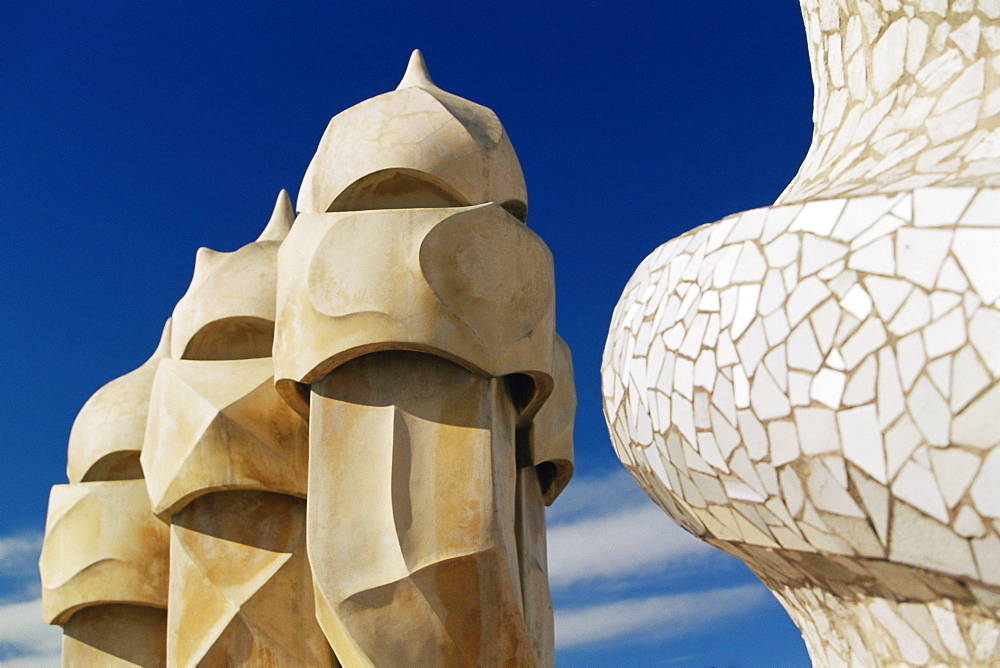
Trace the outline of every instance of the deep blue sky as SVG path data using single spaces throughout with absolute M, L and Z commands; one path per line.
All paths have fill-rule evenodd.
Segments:
M 601 480 L 618 469 L 600 411 L 599 364 L 612 308 L 636 264 L 658 245 L 694 226 L 773 201 L 794 174 L 809 144 L 812 89 L 800 11 L 794 1 L 717 0 L 711 3 L 501 2 L 236 3 L 0 2 L 0 175 L 3 233 L 0 357 L 0 460 L 7 480 L 0 487 L 0 539 L 40 532 L 50 484 L 65 482 L 65 443 L 75 414 L 97 387 L 139 365 L 154 348 L 163 322 L 187 287 L 199 245 L 227 252 L 253 240 L 265 224 L 279 188 L 289 189 L 294 201 L 303 172 L 331 115 L 396 86 L 412 48 L 423 49 L 433 79 L 442 88 L 494 109 L 504 124 L 523 165 L 531 200 L 528 224 L 548 242 L 556 261 L 558 329 L 571 345 L 578 377 L 577 470 L 582 479 Z M 772 601 L 753 613 L 678 640 L 672 633 L 632 643 L 631 665 L 793 665 L 805 660 L 794 630 Z M 564 665 L 607 665 L 622 647 L 601 642 L 560 654 Z M 694 586 L 650 576 L 649 595 Z M 754 581 L 744 573 L 731 575 L 735 584 Z

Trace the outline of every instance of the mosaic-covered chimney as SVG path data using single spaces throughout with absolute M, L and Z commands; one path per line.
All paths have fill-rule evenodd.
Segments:
M 552 666 L 553 618 L 548 586 L 544 513 L 572 476 L 574 395 L 570 351 L 554 329 L 554 274 L 550 251 L 526 225 L 527 197 L 521 169 L 504 129 L 493 111 L 441 90 L 430 80 L 420 53 L 415 51 L 399 88 L 334 116 L 303 179 L 296 215 L 284 190 L 260 238 L 229 254 L 200 248 L 190 288 L 175 308 L 156 353 L 142 367 L 100 389 L 81 411 L 70 438 L 68 484 L 53 487 L 40 566 L 46 621 L 64 627 L 63 665 L 222 666 Z
M 798 174 L 773 206 L 741 213 L 692 230 L 658 248 L 637 268 L 615 310 L 602 366 L 605 416 L 619 458 L 667 513 L 696 536 L 742 559 L 776 595 L 801 630 L 815 666 L 1000 665 L 1000 320 L 1000 84 L 1000 3 L 995 0 L 802 0 L 816 93 L 813 142 Z

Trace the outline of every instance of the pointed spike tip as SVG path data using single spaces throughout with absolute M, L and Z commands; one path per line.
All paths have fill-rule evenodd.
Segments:
M 220 258 L 226 254 L 211 249 L 206 247 L 201 247 L 196 251 L 191 286 L 203 279 L 204 275 L 211 270 L 209 268 L 215 266 Z
M 168 318 L 164 325 L 159 342 L 156 349 L 149 359 L 152 360 L 166 358 L 170 356 L 170 343 L 172 328 L 172 318 Z
M 195 263 L 195 271 L 197 272 L 200 265 L 214 262 L 217 258 L 224 254 L 206 247 L 199 247 L 196 252 Z
M 423 55 L 419 49 L 415 49 L 412 53 L 409 60 L 407 68 L 396 90 L 400 90 L 409 87 L 436 87 L 429 75 Z
M 287 190 L 283 189 L 278 194 L 272 214 L 265 228 L 256 241 L 282 241 L 287 235 L 291 228 L 295 216 Z

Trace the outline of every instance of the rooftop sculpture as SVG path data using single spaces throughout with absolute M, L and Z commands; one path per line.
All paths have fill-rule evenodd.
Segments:
M 41 564 L 45 617 L 64 628 L 63 665 L 285 665 L 290 666 L 553 665 L 552 611 L 547 582 L 544 511 L 573 475 L 572 428 L 575 399 L 569 350 L 555 332 L 552 257 L 542 240 L 525 226 L 527 199 L 521 168 L 494 112 L 437 88 L 416 51 L 398 88 L 338 114 L 330 123 L 300 187 L 297 217 L 284 190 L 260 238 L 230 254 L 199 249 L 190 289 L 178 303 L 151 360 L 98 391 L 82 409 L 70 437 L 67 484 L 53 487 Z
M 615 311 L 602 366 L 605 415 L 619 459 L 671 517 L 698 537 L 742 559 L 776 595 L 801 630 L 815 666 L 1000 665 L 1000 277 L 995 266 L 1000 247 L 1000 3 L 993 0 L 802 0 L 816 92 L 813 143 L 797 176 L 772 207 L 743 212 L 693 230 L 659 247 L 637 268 Z

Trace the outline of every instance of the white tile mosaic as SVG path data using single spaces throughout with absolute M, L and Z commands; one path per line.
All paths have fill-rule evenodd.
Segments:
M 810 392 L 810 397 L 830 408 L 838 408 L 846 382 L 845 374 L 825 367 L 819 371 L 812 381 Z
M 949 519 L 948 512 L 932 473 L 929 469 L 911 460 L 905 464 L 896 477 L 891 488 L 892 493 L 898 498 L 921 510 L 943 523 L 947 523 Z
M 869 355 L 859 367 L 852 372 L 846 386 L 842 401 L 844 406 L 856 406 L 874 402 L 876 395 L 876 383 L 878 368 L 875 355 Z
M 961 536 L 968 538 L 977 538 L 986 535 L 986 526 L 975 511 L 970 506 L 962 506 L 956 516 L 953 526 L 956 532 Z
M 890 321 L 913 289 L 912 285 L 906 281 L 878 276 L 868 276 L 862 281 L 871 297 L 876 310 L 880 318 L 884 321 Z
M 1000 435 L 992 430 L 1000 411 L 1000 385 L 994 384 L 989 390 L 979 396 L 954 418 L 951 431 L 951 443 L 959 445 L 963 445 L 983 450 L 990 449 L 1000 442 Z
M 840 353 L 843 360 L 845 370 L 850 371 L 856 368 L 863 359 L 883 346 L 887 341 L 886 331 L 882 323 L 878 318 L 873 317 L 865 320 L 860 326 L 843 344 L 840 349 Z
M 966 342 L 966 319 L 961 309 L 955 308 L 923 329 L 923 336 L 927 356 L 931 359 L 956 351 Z
M 951 416 L 951 412 L 944 398 L 927 377 L 922 376 L 916 383 L 907 397 L 907 404 L 910 414 L 927 443 L 938 446 L 945 446 L 949 444 L 949 435 Z
M 982 516 L 994 519 L 1000 518 L 1000 450 L 994 449 L 986 458 L 981 467 L 970 491 L 970 495 L 974 505 Z
M 639 451 L 647 433 L 627 412 L 655 409 L 655 402 L 630 401 L 631 392 L 672 391 L 668 419 L 652 420 L 651 441 L 671 482 L 667 506 L 684 526 L 705 525 L 704 539 L 740 555 L 777 594 L 800 626 L 816 665 L 1000 665 L 1000 349 L 1000 89 L 1000 0 L 802 0 L 817 86 L 817 119 L 812 145 L 800 171 L 773 207 L 746 212 L 683 235 L 671 251 L 647 260 L 631 281 L 615 313 L 610 337 L 635 343 L 609 343 L 604 360 L 605 408 L 617 452 Z M 631 370 L 632 354 L 649 359 L 642 372 Z M 664 474 L 636 465 L 639 480 Z
M 930 299 L 932 319 L 937 319 L 948 313 L 952 309 L 962 303 L 962 296 L 953 292 L 940 290 L 935 290 L 930 295 Z
M 952 358 L 949 356 L 945 356 L 928 363 L 926 369 L 928 376 L 941 395 L 947 399 L 950 398 L 951 380 L 951 372 Z
M 896 232 L 896 260 L 897 274 L 908 281 L 928 289 L 933 287 L 943 262 L 948 252 L 952 234 L 951 230 L 933 229 L 922 229 L 903 227 Z
M 656 461 L 635 457 L 636 464 L 664 482 L 673 504 L 703 524 L 719 540 L 868 558 L 887 553 L 890 560 L 960 578 L 977 577 L 978 552 L 965 540 L 997 535 L 991 519 L 1000 519 L 998 458 L 983 462 L 1000 437 L 989 429 L 1000 413 L 1000 310 L 980 304 L 992 295 L 989 279 L 972 275 L 992 241 L 963 233 L 994 231 L 982 224 L 967 229 L 941 216 L 961 216 L 979 192 L 959 191 L 960 203 L 946 201 L 949 189 L 935 188 L 893 200 L 883 197 L 816 209 L 820 222 L 810 222 L 812 210 L 754 212 L 755 233 L 773 235 L 761 253 L 736 215 L 714 255 L 738 259 L 704 274 L 696 266 L 712 257 L 701 249 L 712 237 L 689 240 L 686 270 L 696 279 L 660 286 L 678 273 L 670 268 L 640 272 L 637 286 L 626 293 L 661 301 L 622 315 L 623 331 L 635 344 L 609 347 L 603 375 L 609 410 L 626 396 L 613 359 L 632 350 L 627 383 L 645 386 L 650 400 L 625 402 L 625 410 L 659 411 L 669 419 L 630 420 L 625 430 L 612 427 L 619 452 L 649 442 L 661 455 Z M 920 638 L 932 628 L 936 635 L 925 642 L 928 653 L 955 652 L 953 629 L 913 610 L 898 617 Z M 872 232 L 888 216 L 900 222 L 855 251 L 849 237 L 823 244 L 815 230 Z M 916 228 L 887 211 L 904 203 L 925 226 Z M 863 224 L 827 219 L 831 210 L 869 216 Z M 928 201 L 935 209 L 921 219 L 921 205 Z M 663 336 L 641 332 L 655 322 Z M 673 390 L 672 397 L 652 390 L 655 386 Z M 801 263 L 803 276 L 786 274 Z M 671 437 L 678 444 L 673 453 L 666 445 Z
M 955 231 L 955 238 L 952 250 L 959 264 L 978 295 L 985 303 L 991 303 L 1000 298 L 1000 272 L 997 271 L 995 250 L 1000 242 L 1000 229 L 983 229 L 961 228 Z
M 954 414 L 958 413 L 967 406 L 969 402 L 991 383 L 991 377 L 980 361 L 972 345 L 966 345 L 956 353 L 952 367 L 952 393 L 950 399 L 950 406 Z
M 887 327 L 891 333 L 898 337 L 902 337 L 923 327 L 930 322 L 931 317 L 930 304 L 927 294 L 922 289 L 913 289 L 902 305 L 894 318 L 888 323 Z
M 896 346 L 897 367 L 904 390 L 909 391 L 918 376 L 926 364 L 926 354 L 921 337 L 919 332 L 915 332 L 898 340 Z
M 887 483 L 886 467 L 882 432 L 878 425 L 876 412 L 873 405 L 860 407 L 837 412 L 837 420 L 841 434 L 843 434 L 843 451 L 845 457 L 874 479 L 884 484 Z
M 979 469 L 982 462 L 978 455 L 954 447 L 941 449 L 931 449 L 929 455 L 932 467 L 937 480 L 936 486 L 940 491 L 946 504 L 951 508 L 955 507 L 962 498 Z
M 880 428 L 885 429 L 895 421 L 905 409 L 905 399 L 899 377 L 895 356 L 891 348 L 887 346 L 878 351 L 878 373 L 876 403 Z
M 873 304 L 872 299 L 860 284 L 854 284 L 851 287 L 840 301 L 840 306 L 860 320 L 864 320 L 871 312 Z

